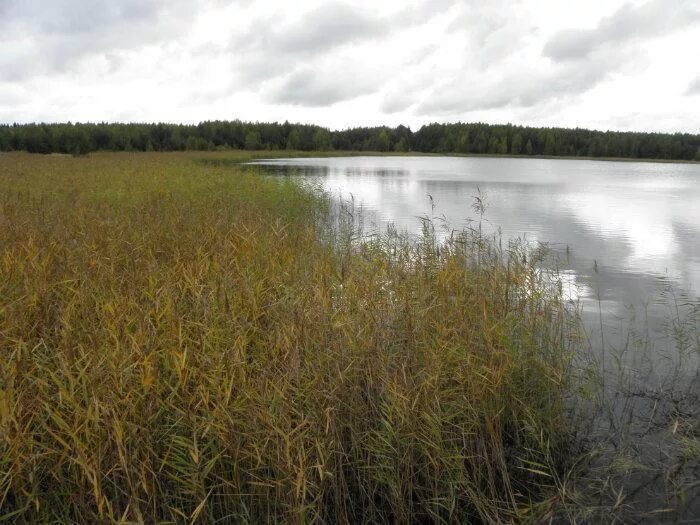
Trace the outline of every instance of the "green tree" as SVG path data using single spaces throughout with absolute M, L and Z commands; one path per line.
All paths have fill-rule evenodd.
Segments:
M 391 138 L 388 131 L 384 129 L 378 134 L 376 142 L 377 150 L 383 152 L 391 150 Z
M 245 137 L 245 148 L 248 150 L 254 150 L 261 149 L 262 145 L 261 137 L 259 132 L 255 131 L 249 131 Z
M 72 141 L 72 146 L 71 153 L 75 156 L 79 156 L 86 155 L 91 149 L 90 139 L 86 130 L 82 127 L 76 127 L 73 132 Z
M 396 143 L 394 149 L 394 151 L 399 152 L 408 152 L 409 150 L 409 146 L 406 137 L 401 137 Z
M 489 154 L 497 154 L 499 151 L 499 140 L 494 136 L 489 139 L 488 146 L 488 150 L 487 150 Z
M 35 125 L 29 125 L 25 134 L 24 141 L 25 149 L 31 153 L 51 153 L 51 146 L 48 134 L 46 130 L 43 126 Z
M 461 153 L 470 153 L 470 137 L 468 132 L 466 132 L 461 134 L 458 140 L 457 145 L 457 151 Z
M 301 147 L 301 135 L 298 129 L 294 129 L 289 133 L 286 145 L 286 149 L 291 150 L 299 150 Z
M 188 150 L 198 150 L 202 151 L 210 149 L 208 143 L 205 139 L 201 137 L 189 136 L 185 142 L 185 148 Z M 213 143 L 211 148 L 213 150 Z
M 517 132 L 513 138 L 511 145 L 511 153 L 515 155 L 517 155 L 521 153 L 522 147 L 522 136 L 518 133 Z
M 543 154 L 549 156 L 556 155 L 555 142 L 551 133 L 546 133 Z
M 329 133 L 323 129 L 319 129 L 314 133 L 313 140 L 313 149 L 319 151 L 325 151 L 330 149 L 330 140 Z
M 487 140 L 486 135 L 483 130 L 477 134 L 475 142 L 476 152 L 481 153 L 485 153 L 487 150 L 488 144 Z
M 597 140 L 592 140 L 588 146 L 586 155 L 590 157 L 599 157 L 601 152 Z
M 0 151 L 9 151 L 11 148 L 11 139 L 8 127 L 0 125 Z
M 311 150 L 316 149 L 403 151 L 410 150 L 425 152 L 458 152 L 532 154 L 674 159 L 697 160 L 700 143 L 700 134 L 678 133 L 674 134 L 618 132 L 601 132 L 582 129 L 537 128 L 491 125 L 482 123 L 426 124 L 414 133 L 409 127 L 369 127 L 330 131 L 319 126 L 288 123 L 251 123 L 236 121 L 211 121 L 190 125 L 160 123 L 148 124 L 73 123 L 0 125 L 0 151 L 24 150 L 35 153 L 78 153 L 97 150 L 136 151 L 155 150 L 159 151 L 246 148 Z
M 507 137 L 503 136 L 500 141 L 499 144 L 498 149 L 498 153 L 504 155 L 508 153 L 508 144 Z

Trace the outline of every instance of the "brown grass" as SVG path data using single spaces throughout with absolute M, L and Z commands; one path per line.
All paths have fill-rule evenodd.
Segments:
M 193 162 L 187 155 L 101 154 L 87 158 L 41 157 L 13 153 L 0 159 L 0 520 L 76 522 L 208 522 L 533 521 L 546 518 L 567 491 L 568 447 L 562 392 L 566 388 L 568 356 L 575 339 L 556 289 L 545 285 L 532 260 L 522 249 L 503 250 L 467 231 L 440 247 L 428 230 L 421 242 L 393 236 L 357 242 L 324 198 L 289 181 L 265 178 L 251 168 L 220 167 Z

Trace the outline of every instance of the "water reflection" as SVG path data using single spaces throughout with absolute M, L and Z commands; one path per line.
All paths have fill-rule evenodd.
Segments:
M 678 289 L 697 297 L 700 275 L 700 165 L 562 160 L 437 157 L 349 157 L 314 159 L 286 159 L 263 162 L 297 172 L 300 176 L 320 180 L 327 191 L 347 198 L 351 196 L 375 212 L 375 226 L 382 229 L 387 222 L 416 233 L 421 228 L 417 217 L 431 213 L 428 194 L 433 197 L 436 215 L 444 216 L 453 228 L 463 227 L 476 218 L 472 206 L 474 197 L 480 190 L 486 197 L 488 224 L 500 227 L 507 238 L 525 236 L 530 240 L 569 245 L 569 267 L 581 278 L 593 277 L 594 260 L 598 266 L 600 290 L 606 300 L 615 300 L 620 303 L 639 302 L 662 283 L 673 282 Z

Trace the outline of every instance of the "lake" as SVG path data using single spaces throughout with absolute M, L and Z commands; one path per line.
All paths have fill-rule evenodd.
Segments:
M 486 203 L 484 225 L 493 229 L 500 228 L 506 238 L 523 237 L 534 243 L 549 243 L 552 249 L 567 253 L 564 263 L 575 281 L 577 293 L 584 299 L 599 296 L 607 313 L 623 313 L 629 305 L 658 301 L 671 288 L 683 297 L 697 297 L 700 283 L 700 164 L 543 159 L 454 157 L 337 157 L 264 160 L 257 163 L 319 183 L 328 193 L 360 203 L 367 208 L 373 227 L 382 231 L 388 223 L 418 233 L 422 224 L 418 217 L 431 215 L 431 196 L 434 207 L 433 216 L 443 217 L 449 227 L 459 229 L 479 219 L 472 207 L 475 196 L 481 193 Z

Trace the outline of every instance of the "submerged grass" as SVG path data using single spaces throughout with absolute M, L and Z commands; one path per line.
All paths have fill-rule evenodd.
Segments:
M 30 522 L 213 522 L 538 521 L 551 517 L 562 500 L 573 497 L 569 476 L 576 457 L 565 419 L 569 356 L 578 338 L 577 325 L 569 323 L 558 288 L 546 285 L 534 259 L 520 247 L 503 249 L 473 232 L 454 233 L 446 243 L 438 243 L 430 226 L 418 242 L 395 235 L 357 239 L 351 210 L 333 208 L 325 199 L 286 179 L 262 177 L 251 168 L 199 163 L 185 155 L 109 154 L 80 158 L 10 155 L 0 157 L 0 520 Z

